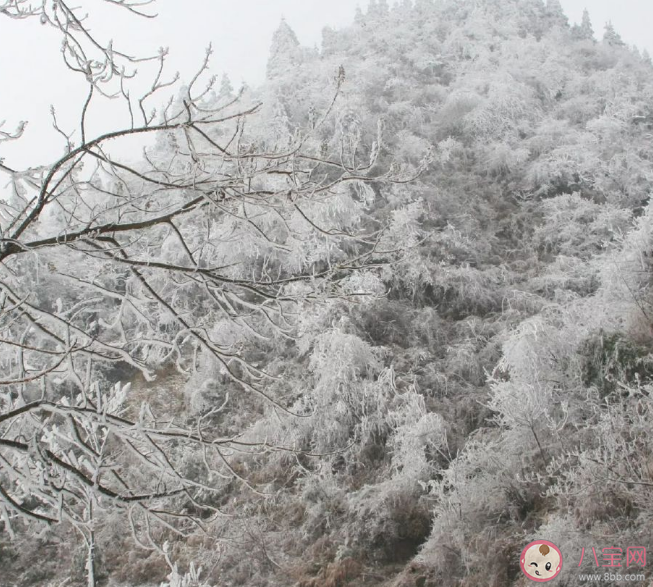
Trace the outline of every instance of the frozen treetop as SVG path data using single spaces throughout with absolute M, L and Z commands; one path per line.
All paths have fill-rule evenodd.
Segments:
M 273 36 L 267 68 L 268 78 L 271 78 L 283 72 L 286 67 L 290 65 L 295 64 L 299 61 L 302 53 L 299 42 L 295 33 L 283 17 L 279 26 Z
M 621 46 L 625 45 L 620 35 L 616 31 L 611 21 L 605 24 L 605 30 L 603 38 L 603 42 L 609 45 L 616 46 Z

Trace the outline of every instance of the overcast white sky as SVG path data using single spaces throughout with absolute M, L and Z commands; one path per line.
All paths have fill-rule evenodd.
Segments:
M 179 70 L 188 77 L 202 57 L 205 47 L 211 42 L 214 48 L 213 69 L 216 73 L 228 72 L 235 86 L 245 81 L 254 86 L 263 79 L 271 37 L 283 15 L 305 45 L 319 45 L 323 26 L 345 26 L 352 21 L 356 4 L 366 5 L 368 1 L 344 0 L 158 0 L 155 9 L 159 16 L 154 21 L 115 16 L 115 11 L 101 13 L 91 24 L 95 33 L 102 38 L 113 38 L 116 44 L 140 54 L 154 51 L 161 46 L 169 46 L 171 71 Z M 30 125 L 19 149 L 15 144 L 0 146 L 0 157 L 18 166 L 45 162 L 54 154 L 56 137 L 45 130 L 50 127 L 49 106 L 54 103 L 63 121 L 72 123 L 75 110 L 84 99 L 84 88 L 61 64 L 58 40 L 55 34 L 34 21 L 13 21 L 0 16 L 0 121 L 7 119 L 7 127 L 21 120 L 30 120 Z M 602 34 L 604 22 L 611 20 L 625 41 L 653 52 L 653 0 L 561 0 L 571 21 L 579 21 L 584 7 L 588 6 L 597 35 Z M 82 4 L 90 7 L 99 5 L 97 0 L 82 0 Z

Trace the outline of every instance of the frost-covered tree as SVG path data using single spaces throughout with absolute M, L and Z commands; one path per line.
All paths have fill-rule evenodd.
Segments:
M 389 5 L 387 0 L 370 0 L 367 13 L 370 18 L 375 19 L 381 19 L 387 16 L 389 12 Z
M 572 33 L 576 38 L 584 40 L 594 40 L 594 31 L 592 25 L 590 16 L 588 10 L 584 9 L 580 26 L 576 23 L 572 29 Z
M 626 46 L 619 34 L 615 29 L 612 22 L 607 22 L 604 29 L 603 42 L 608 45 L 613 46 Z
M 219 91 L 217 96 L 219 100 L 226 102 L 233 100 L 235 96 L 234 92 L 234 88 L 228 75 L 224 74 L 221 80 Z
M 556 27 L 568 27 L 568 19 L 559 0 L 547 0 L 546 9 L 546 16 L 549 21 L 551 26 Z
M 270 79 L 281 75 L 285 72 L 299 63 L 302 58 L 303 52 L 296 35 L 285 19 L 282 19 L 273 36 L 269 59 L 268 58 L 267 74 Z
M 62 207 L 50 206 L 39 222 L 61 240 L 94 209 L 115 226 L 203 197 L 200 205 L 128 240 L 128 230 L 12 253 L 6 282 L 17 290 L 1 323 L 5 340 L 25 347 L 1 354 L 0 372 L 42 375 L 47 399 L 62 392 L 53 417 L 31 409 L 0 425 L 5 440 L 29 445 L 26 459 L 40 492 L 60 472 L 30 448 L 43 449 L 105 482 L 112 465 L 132 489 L 150 487 L 151 462 L 134 469 L 130 445 L 147 452 L 146 434 L 180 433 L 170 442 L 151 436 L 182 477 L 163 476 L 159 490 L 183 486 L 185 493 L 123 508 L 80 481 L 67 481 L 77 494 L 78 559 L 85 565 L 90 543 L 98 546 L 97 573 L 126 584 L 150 583 L 154 559 L 168 562 L 155 580 L 171 583 L 358 586 L 370 582 L 443 586 L 520 584 L 519 553 L 528 541 L 546 537 L 569 553 L 602 542 L 607 534 L 619 545 L 646 543 L 651 521 L 650 406 L 653 293 L 651 289 L 651 102 L 653 79 L 650 63 L 621 47 L 595 43 L 587 12 L 581 26 L 567 30 L 557 2 L 540 0 L 404 1 L 381 18 L 378 0 L 348 28 L 326 30 L 321 52 L 305 50 L 283 29 L 273 55 L 285 61 L 261 87 L 195 101 L 197 84 L 178 91 L 171 107 L 187 113 L 182 125 L 163 132 L 138 165 L 113 156 L 91 179 L 75 168 L 57 189 Z M 38 384 L 13 381 L 6 401 L 21 411 L 20 395 L 41 398 Z M 96 382 L 84 413 L 79 412 L 87 356 L 92 353 Z M 64 343 L 48 342 L 45 333 L 29 331 L 17 304 L 53 331 Z M 127 547 L 124 511 L 132 511 L 136 536 L 153 554 Z M 45 515 L 49 510 L 4 481 L 28 512 Z M 25 549 L 13 547 L 10 573 L 40 547 L 31 540 Z M 116 256 L 112 235 L 127 258 L 97 260 L 89 242 Z M 6 503 L 17 545 L 26 544 L 19 516 Z M 110 352 L 122 343 L 137 366 L 110 361 Z M 66 411 L 70 410 L 86 445 L 112 461 L 78 447 Z M 190 517 L 148 521 L 142 507 Z M 220 108 L 222 115 L 203 124 L 186 118 Z M 348 76 L 337 92 L 332 81 L 342 65 Z M 19 424 L 26 429 L 37 444 L 12 435 Z M 158 379 L 148 383 L 138 369 L 154 371 Z M 76 188 L 86 206 L 71 207 Z M 101 204 L 106 200 L 117 205 L 116 217 Z M 98 416 L 97 395 L 108 408 Z M 190 562 L 202 560 L 202 575 Z
M 88 581 L 95 585 L 95 538 L 102 514 L 121 511 L 137 542 L 156 545 L 155 533 L 169 531 L 183 536 L 204 517 L 217 513 L 211 502 L 223 488 L 214 478 L 245 480 L 232 466 L 234 454 L 241 449 L 265 452 L 268 442 L 242 443 L 235 434 L 213 425 L 229 404 L 229 397 L 194 414 L 178 414 L 165 401 L 162 409 L 134 398 L 125 379 L 151 382 L 165 369 L 189 377 L 207 360 L 233 393 L 246 395 L 290 416 L 293 403 L 267 391 L 274 376 L 255 358 L 246 341 L 290 337 L 303 303 L 367 294 L 342 290 L 346 276 L 390 259 L 396 252 L 378 250 L 384 227 L 358 226 L 370 201 L 359 197 L 368 184 L 410 180 L 411 170 L 395 166 L 386 172 L 375 166 L 379 150 L 362 160 L 350 149 L 351 131 L 328 123 L 345 76 L 342 67 L 336 70 L 330 101 L 301 132 L 290 132 L 278 115 L 273 124 L 265 124 L 262 106 L 243 91 L 235 97 L 226 79 L 216 100 L 211 97 L 215 78 L 205 80 L 210 52 L 194 78 L 161 110 L 148 109 L 158 93 L 177 81 L 164 78 L 166 52 L 158 54 L 159 66 L 149 90 L 138 98 L 130 94 L 127 67 L 135 61 L 84 28 L 79 13 L 62 2 L 37 8 L 9 0 L 2 8 L 2 15 L 17 18 L 37 17 L 63 34 L 65 63 L 88 81 L 88 95 L 79 118 L 76 139 L 62 129 L 64 153 L 48 167 L 14 169 L 0 161 L 0 171 L 10 184 L 10 195 L 0 210 L 0 365 L 0 507 L 6 529 L 27 522 L 49 525 L 65 522 L 75 527 L 88 543 Z M 116 84 L 132 125 L 92 137 L 85 121 L 98 100 Z M 274 38 L 269 75 L 280 74 L 301 52 L 294 34 L 284 22 Z M 135 164 L 126 144 L 135 135 L 155 136 L 155 142 Z M 145 4 L 119 2 L 119 6 L 139 14 Z M 18 140 L 20 130 L 2 134 L 2 141 Z

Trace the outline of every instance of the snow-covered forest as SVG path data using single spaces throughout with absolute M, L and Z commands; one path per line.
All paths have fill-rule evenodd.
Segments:
M 87 31 L 79 13 L 62 0 L 31 5 L 24 0 L 0 0 L 0 18 L 35 19 L 59 34 L 70 75 L 85 77 L 89 89 L 75 129 L 57 125 L 62 155 L 50 165 L 15 169 L 8 156 L 24 130 L 10 111 L 0 117 L 0 298 L 0 587 L 42 587 L 497 587 L 530 585 L 518 561 L 524 546 L 537 539 L 552 541 L 566 556 L 557 586 L 588 585 L 577 573 L 582 548 L 653 544 L 653 202 L 653 65 L 648 54 L 626 44 L 613 26 L 594 23 L 586 10 L 581 23 L 569 23 L 558 0 L 374 0 L 344 29 L 324 29 L 321 48 L 303 47 L 285 20 L 274 35 L 264 85 L 235 87 L 226 76 L 214 78 L 211 57 L 176 81 L 163 51 L 146 63 L 155 67 L 140 95 L 129 89 L 142 62 Z M 108 94 L 123 104 L 131 122 L 97 137 L 87 129 L 86 114 Z M 148 2 L 106 0 L 115 9 L 147 14 Z

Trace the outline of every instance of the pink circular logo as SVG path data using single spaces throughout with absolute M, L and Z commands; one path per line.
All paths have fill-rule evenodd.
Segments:
M 528 578 L 536 582 L 546 582 L 551 580 L 558 576 L 562 569 L 563 556 L 560 550 L 553 543 L 543 540 L 538 540 L 527 545 L 521 553 L 520 562 L 521 569 Z

